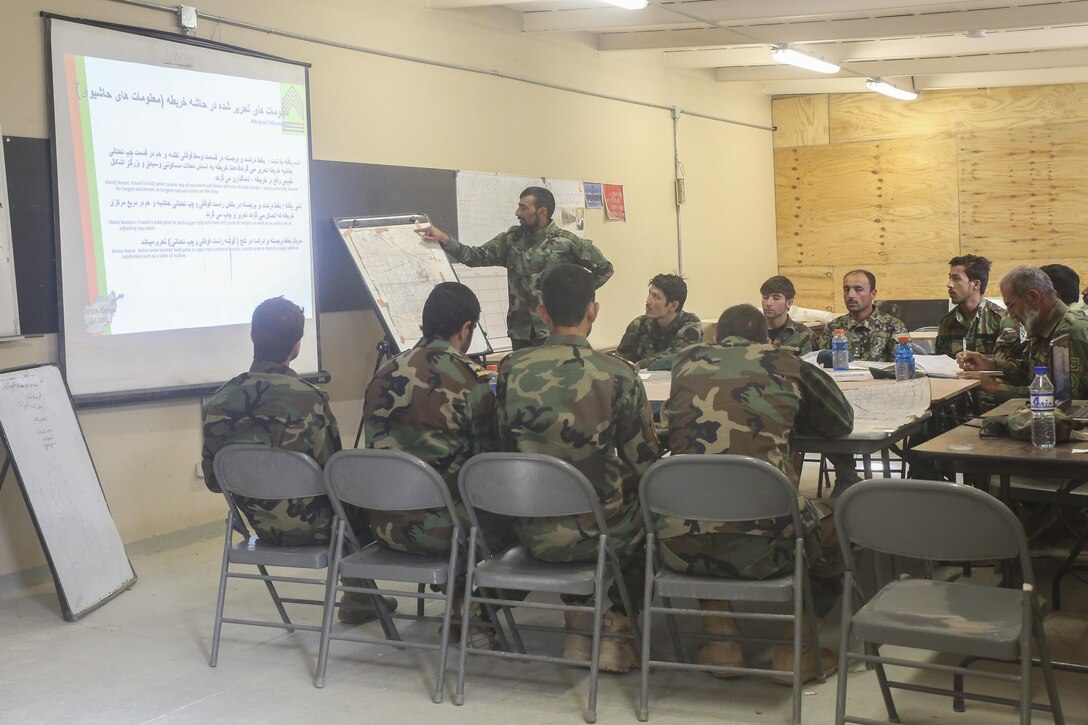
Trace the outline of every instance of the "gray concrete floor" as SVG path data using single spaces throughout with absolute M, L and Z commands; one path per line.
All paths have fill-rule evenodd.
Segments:
M 207 666 L 221 550 L 221 527 L 208 526 L 128 547 L 139 578 L 134 587 L 80 621 L 70 624 L 61 618 L 53 584 L 42 572 L 0 578 L 0 723 L 198 723 L 211 722 L 254 723 L 312 721 L 327 723 L 508 723 L 581 722 L 589 683 L 586 670 L 539 663 L 519 664 L 488 658 L 469 658 L 465 704 L 459 708 L 450 703 L 456 674 L 455 659 L 451 659 L 444 703 L 431 703 L 435 659 L 432 653 L 342 642 L 332 644 L 326 687 L 317 690 L 312 683 L 317 657 L 318 635 L 229 625 L 224 628 L 218 668 Z M 702 673 L 656 671 L 651 674 L 651 723 L 789 723 L 790 689 L 753 676 L 723 682 Z M 1049 618 L 1047 630 L 1055 659 L 1088 664 L 1088 586 L 1071 578 L 1065 587 L 1064 611 Z M 970 702 L 966 714 L 953 713 L 949 699 L 900 691 L 896 697 L 903 723 L 1015 723 L 1017 714 L 1010 708 Z M 636 723 L 639 677 L 637 670 L 627 675 L 602 675 L 598 707 L 599 723 Z M 885 715 L 874 674 L 860 667 L 849 675 L 849 708 L 855 714 L 879 719 Z M 237 582 L 228 592 L 228 615 L 275 616 L 266 593 L 258 582 Z M 1068 723 L 1088 723 L 1088 676 L 1059 672 L 1058 682 Z M 833 723 L 836 677 L 806 686 L 803 702 L 805 723 Z M 415 623 L 405 626 L 407 637 L 437 640 L 435 624 Z M 559 655 L 562 639 L 535 634 L 530 643 Z M 665 627 L 655 624 L 655 652 L 669 652 Z M 945 685 L 949 677 L 907 674 L 907 680 Z M 298 621 L 319 621 L 317 608 L 296 609 Z M 837 628 L 829 624 L 821 634 L 826 644 L 836 642 Z M 747 650 L 751 662 L 766 661 L 766 652 Z M 1035 679 L 1036 701 L 1044 699 L 1040 678 Z M 1047 580 L 1049 565 L 1038 564 L 1039 578 Z M 376 637 L 381 630 L 372 623 L 361 628 Z M 1051 722 L 1046 713 L 1036 713 L 1035 722 Z M 1006 690 L 1011 688 L 978 684 L 979 689 Z M 556 621 L 547 612 L 530 619 Z

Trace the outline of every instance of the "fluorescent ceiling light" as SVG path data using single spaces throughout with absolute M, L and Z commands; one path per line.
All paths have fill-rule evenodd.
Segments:
M 610 4 L 624 9 L 637 10 L 646 8 L 648 4 L 648 0 L 603 0 Z
M 871 90 L 896 99 L 907 101 L 915 100 L 918 95 L 915 91 L 902 89 L 888 83 L 878 78 L 870 78 L 866 80 L 866 86 Z
M 792 49 L 785 45 L 779 45 L 772 48 L 772 57 L 775 61 L 822 73 L 836 73 L 841 69 L 838 65 L 824 60 Z

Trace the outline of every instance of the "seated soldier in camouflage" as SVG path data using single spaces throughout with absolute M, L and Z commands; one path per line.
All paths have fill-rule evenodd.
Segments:
M 494 428 L 494 399 L 487 371 L 465 356 L 482 311 L 478 300 L 470 288 L 454 281 L 437 284 L 426 300 L 422 314 L 422 338 L 416 346 L 394 357 L 376 372 L 365 393 L 363 416 L 367 448 L 398 450 L 415 455 L 434 467 L 447 485 L 454 500 L 460 502 L 456 479 L 464 462 L 477 453 L 497 450 Z M 427 555 L 448 555 L 451 524 L 448 513 L 443 509 L 400 512 L 369 512 L 370 527 L 380 545 L 396 550 Z M 502 542 L 488 542 L 497 546 Z
M 797 484 L 797 474 L 792 464 L 791 439 L 795 433 L 835 437 L 851 432 L 854 412 L 835 382 L 820 369 L 769 343 L 764 315 L 752 305 L 738 305 L 725 310 L 718 323 L 718 343 L 693 346 L 679 355 L 674 367 L 671 392 L 664 411 L 672 454 L 741 454 L 769 461 Z M 793 570 L 793 531 L 781 521 L 758 521 L 726 524 L 662 517 L 655 523 L 664 566 L 677 571 L 708 576 L 760 579 L 780 576 Z M 843 566 L 829 503 L 805 499 L 799 495 L 806 556 L 810 569 L 817 616 L 824 617 L 831 611 L 841 590 Z M 699 664 L 741 666 L 744 660 L 738 642 L 712 640 L 697 651 L 696 660 Z M 703 626 L 712 634 L 737 634 L 736 622 L 730 618 L 705 617 Z M 774 669 L 792 670 L 793 645 L 776 645 L 773 654 Z M 700 600 L 701 608 L 712 611 L 732 611 L 727 601 Z M 813 679 L 811 652 L 803 652 L 803 680 Z M 821 653 L 827 675 L 834 669 L 834 658 L 828 650 Z M 777 681 L 791 685 L 789 678 Z
M 301 307 L 281 297 L 265 300 L 253 312 L 251 327 L 253 359 L 250 369 L 229 381 L 207 400 L 204 407 L 204 440 L 202 466 L 206 485 L 212 492 L 219 492 L 212 465 L 215 452 L 229 443 L 257 443 L 307 454 L 323 465 L 341 446 L 338 426 L 325 391 L 299 378 L 288 364 L 298 356 L 304 328 L 304 315 Z M 325 495 L 276 501 L 235 497 L 240 509 L 259 539 L 281 545 L 303 545 L 330 541 L 333 510 Z M 347 593 L 339 608 L 341 621 L 360 623 L 374 618 L 370 596 Z M 386 604 L 395 609 L 397 601 L 390 599 Z
M 635 604 L 639 601 L 642 581 L 642 561 L 645 536 L 638 504 L 638 478 L 661 455 L 644 386 L 631 366 L 613 356 L 593 351 L 587 339 L 598 313 L 592 274 L 578 265 L 561 264 L 546 274 L 541 286 L 543 302 L 537 312 L 549 325 L 550 335 L 542 346 L 516 351 L 502 362 L 497 384 L 497 418 L 502 451 L 548 454 L 569 462 L 586 476 L 597 492 L 607 522 L 609 541 L 619 556 L 624 578 Z M 595 561 L 598 531 L 591 517 L 529 519 L 516 523 L 517 534 L 533 557 L 552 562 Z M 601 640 L 600 669 L 612 672 L 627 672 L 637 659 L 628 641 L 609 637 Z M 613 592 L 613 608 L 603 619 L 604 630 L 614 632 L 630 631 L 628 615 Z M 590 659 L 590 637 L 568 633 L 563 657 L 585 661 Z M 567 629 L 587 630 L 593 628 L 590 614 L 567 612 Z
M 676 353 L 685 347 L 702 341 L 702 325 L 698 316 L 682 310 L 687 296 L 687 285 L 680 276 L 673 274 L 659 274 L 650 280 L 644 315 L 637 317 L 629 324 L 615 352 L 619 356 L 633 363 L 640 369 L 669 370 Z
M 814 335 L 805 325 L 799 324 L 791 319 L 789 311 L 793 304 L 796 293 L 795 286 L 788 277 L 777 275 L 764 282 L 760 289 L 763 312 L 767 322 L 769 340 L 776 346 L 802 357 L 814 349 Z
M 851 359 L 888 362 L 894 362 L 898 335 L 908 333 L 905 324 L 896 317 L 878 310 L 875 304 L 877 291 L 875 274 L 859 268 L 844 275 L 842 286 L 844 304 L 849 312 L 829 321 L 817 349 L 831 349 L 831 341 L 836 329 L 843 329 L 848 340 Z M 861 480 L 855 469 L 854 455 L 848 453 L 842 454 L 827 454 L 826 458 L 835 468 L 835 483 L 830 497 L 836 498 L 850 485 Z
M 947 286 L 948 294 L 955 307 L 942 317 L 938 324 L 938 330 L 934 345 L 934 354 L 955 356 L 967 349 L 989 355 L 993 354 L 1002 334 L 1009 339 L 1016 331 L 1002 325 L 1006 314 L 1005 310 L 984 298 L 991 266 L 991 262 L 985 257 L 969 254 L 951 258 Z

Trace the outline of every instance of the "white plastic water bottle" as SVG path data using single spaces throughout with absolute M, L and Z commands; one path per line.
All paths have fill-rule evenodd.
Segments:
M 909 335 L 902 334 L 897 337 L 898 343 L 895 353 L 895 374 L 896 382 L 910 380 L 914 377 L 915 367 L 915 362 L 913 349 L 910 344 L 910 340 Z
M 1030 395 L 1032 418 L 1031 436 L 1033 447 L 1043 449 L 1054 448 L 1056 441 L 1056 426 L 1054 408 L 1054 387 L 1047 375 L 1048 369 L 1044 366 L 1035 367 L 1035 377 L 1029 389 Z
M 832 357 L 832 367 L 834 371 L 844 371 L 849 370 L 849 360 L 848 341 L 843 328 L 838 328 L 835 331 L 831 341 Z

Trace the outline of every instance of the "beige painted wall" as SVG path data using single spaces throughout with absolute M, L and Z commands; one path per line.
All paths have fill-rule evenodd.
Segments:
M 879 295 L 886 299 L 944 299 L 949 259 L 959 254 L 981 254 L 992 261 L 990 294 L 997 294 L 996 280 L 1016 265 L 1067 264 L 1088 278 L 1088 247 L 1084 237 L 1088 212 L 1083 202 L 1088 186 L 1088 84 L 923 92 L 915 102 L 903 103 L 874 93 L 806 96 L 773 101 L 773 118 L 779 128 L 774 140 L 778 251 L 780 270 L 795 279 L 798 305 L 844 311 L 840 290 L 842 274 L 858 266 L 877 274 Z
M 589 210 L 586 231 L 616 265 L 616 276 L 598 293 L 603 309 L 592 342 L 603 346 L 617 342 L 627 322 L 641 310 L 648 278 L 677 267 L 677 234 L 673 190 L 673 127 L 669 111 L 574 94 L 495 77 L 393 59 L 235 28 L 201 19 L 197 35 L 310 63 L 314 158 L 321 159 L 525 174 L 625 184 L 628 222 L 606 222 L 601 211 Z M 586 34 L 521 34 L 516 15 L 496 8 L 453 13 L 428 10 L 424 0 L 210 0 L 195 6 L 203 12 L 329 40 L 502 72 L 563 85 L 763 125 L 770 124 L 770 104 L 762 95 L 724 90 L 707 72 L 664 72 L 658 54 L 600 54 Z M 683 207 L 684 267 L 691 289 L 689 309 L 714 317 L 728 304 L 754 299 L 753 286 L 776 270 L 771 133 L 683 115 L 680 125 L 681 149 L 688 180 L 688 203 Z M 222 500 L 207 493 L 194 471 L 201 449 L 197 400 L 83 411 L 79 415 L 110 506 L 125 541 L 133 541 L 211 521 L 223 514 Z M 7 135 L 48 137 L 44 31 L 39 10 L 171 31 L 177 28 L 174 15 L 106 0 L 55 0 L 47 4 L 25 0 L 0 4 L 0 8 L 0 99 L 0 123 Z M 380 326 L 369 311 L 321 315 L 324 366 L 334 374 L 329 392 L 347 444 L 353 440 Z M 16 486 L 10 483 L 0 493 L 0 575 L 43 564 L 44 560 Z M 56 360 L 55 335 L 34 341 L 0 344 L 0 367 Z

